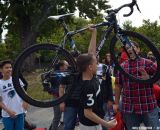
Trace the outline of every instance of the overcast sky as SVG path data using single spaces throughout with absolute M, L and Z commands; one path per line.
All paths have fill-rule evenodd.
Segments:
M 160 23 L 160 18 L 159 20 L 160 14 L 160 0 L 137 0 L 137 2 L 141 11 L 141 13 L 138 12 L 136 8 L 137 7 L 134 7 L 134 11 L 132 15 L 128 17 L 123 17 L 123 14 L 129 12 L 128 9 L 122 9 L 117 16 L 119 17 L 117 17 L 121 25 L 124 21 L 128 20 L 131 20 L 132 21 L 132 25 L 135 26 L 141 26 L 142 24 L 142 20 L 145 19 L 145 20 L 150 19 L 151 23 L 152 22 L 156 20 Z M 124 4 L 129 3 L 133 0 L 108 0 L 110 1 L 109 3 L 112 7 L 113 9 L 118 7 Z

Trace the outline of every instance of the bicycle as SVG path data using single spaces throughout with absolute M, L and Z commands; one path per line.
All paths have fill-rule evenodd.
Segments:
M 48 43 L 44 44 L 39 44 L 31 46 L 23 51 L 18 57 L 15 62 L 13 69 L 13 83 L 17 92 L 22 99 L 35 106 L 42 107 L 49 107 L 54 106 L 62 102 L 70 95 L 74 88 L 70 84 L 68 88 L 67 86 L 66 92 L 63 97 L 51 99 L 49 99 L 53 97 L 43 94 L 43 98 L 39 99 L 31 94 L 34 91 L 40 91 L 44 92 L 44 85 L 46 81 L 50 80 L 54 77 L 58 75 L 67 75 L 71 81 L 77 71 L 76 62 L 72 56 L 65 48 L 68 39 L 69 40 L 70 46 L 73 50 L 77 50 L 76 49 L 72 36 L 76 34 L 80 33 L 86 30 L 88 28 L 84 28 L 74 31 L 69 31 L 66 24 L 64 19 L 65 17 L 73 15 L 73 12 L 68 14 L 61 15 L 55 16 L 51 16 L 48 18 L 59 21 L 62 25 L 64 30 L 64 39 L 60 45 L 56 45 Z M 105 30 L 99 45 L 97 48 L 97 56 L 104 45 L 106 40 L 112 31 L 114 31 L 114 35 L 111 41 L 110 46 L 110 51 L 113 58 L 115 64 L 118 68 L 124 75 L 137 82 L 142 83 L 153 83 L 159 79 L 160 69 L 160 55 L 158 50 L 155 46 L 149 39 L 142 35 L 136 32 L 122 30 L 119 26 L 117 22 L 116 15 L 122 8 L 126 7 L 130 8 L 130 12 L 123 15 L 126 17 L 130 16 L 133 12 L 135 5 L 139 11 L 140 11 L 136 0 L 132 0 L 132 2 L 128 4 L 125 4 L 116 9 L 112 10 L 107 10 L 107 17 L 105 17 L 106 21 L 98 24 L 94 25 L 95 28 L 102 27 L 107 27 Z M 125 45 L 127 44 L 132 47 L 131 41 L 137 41 L 147 46 L 150 51 L 152 51 L 157 61 L 157 70 L 153 76 L 145 80 L 130 74 L 124 70 L 120 65 L 117 58 L 115 47 L 123 48 L 126 52 Z M 59 60 L 65 60 L 70 64 L 70 69 L 62 74 L 54 71 L 56 64 Z M 35 70 L 31 70 L 34 81 L 29 79 L 31 78 L 28 76 L 28 72 L 22 72 L 25 70 L 24 67 L 27 63 L 27 59 L 31 58 L 35 58 L 34 62 L 37 63 Z M 24 75 L 32 88 L 28 93 L 20 86 L 19 76 L 21 72 Z M 35 81 L 35 86 L 31 83 Z M 43 69 L 39 68 L 44 65 Z M 41 60 L 43 64 L 39 64 Z M 46 86 L 49 85 L 48 81 Z M 46 70 L 45 67 L 49 67 Z M 41 88 L 38 86 L 42 86 Z

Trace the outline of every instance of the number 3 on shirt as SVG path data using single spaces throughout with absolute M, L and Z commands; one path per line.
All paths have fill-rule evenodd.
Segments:
M 88 99 L 89 103 L 87 103 L 87 106 L 92 106 L 94 103 L 93 94 L 87 94 Z

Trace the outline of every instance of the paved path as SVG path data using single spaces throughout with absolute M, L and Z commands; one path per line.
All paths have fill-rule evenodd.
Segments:
M 30 108 L 27 113 L 27 117 L 26 118 L 33 123 L 37 125 L 37 127 L 41 128 L 45 128 L 44 127 L 48 129 L 46 130 L 48 130 L 51 122 L 53 118 L 53 109 L 51 108 L 39 108 L 31 106 L 30 107 Z M 3 126 L 4 125 L 0 124 L 0 130 L 2 130 Z M 75 130 L 79 130 L 78 126 Z M 59 129 L 62 130 L 64 129 Z
M 47 130 L 48 130 L 51 122 L 53 118 L 53 109 L 51 108 L 41 108 L 30 106 L 29 110 L 28 110 L 26 118 L 31 122 L 37 125 L 37 127 L 42 128 L 47 128 Z M 2 130 L 3 126 L 3 124 L 0 124 L 0 130 Z M 75 130 L 80 130 L 79 127 L 76 127 Z M 63 128 L 61 128 L 58 130 L 63 130 Z M 147 130 L 143 128 L 142 130 Z M 142 124 L 141 126 L 143 126 Z

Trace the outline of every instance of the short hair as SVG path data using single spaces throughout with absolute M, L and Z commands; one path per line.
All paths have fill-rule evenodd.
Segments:
M 11 64 L 12 66 L 12 61 L 10 60 L 3 60 L 5 61 L 1 61 L 0 64 L 0 68 L 2 68 L 7 64 Z
M 78 56 L 77 61 L 78 70 L 79 72 L 83 72 L 87 69 L 88 65 L 90 65 L 92 63 L 93 57 L 95 55 L 91 54 L 82 54 Z
M 55 70 L 59 70 L 60 68 L 60 67 L 64 66 L 66 61 L 65 60 L 61 60 L 56 64 L 55 69 Z
M 137 42 L 133 41 L 130 42 L 136 47 L 139 48 L 139 44 Z
M 146 54 L 149 55 L 153 55 L 152 51 L 150 51 Z

